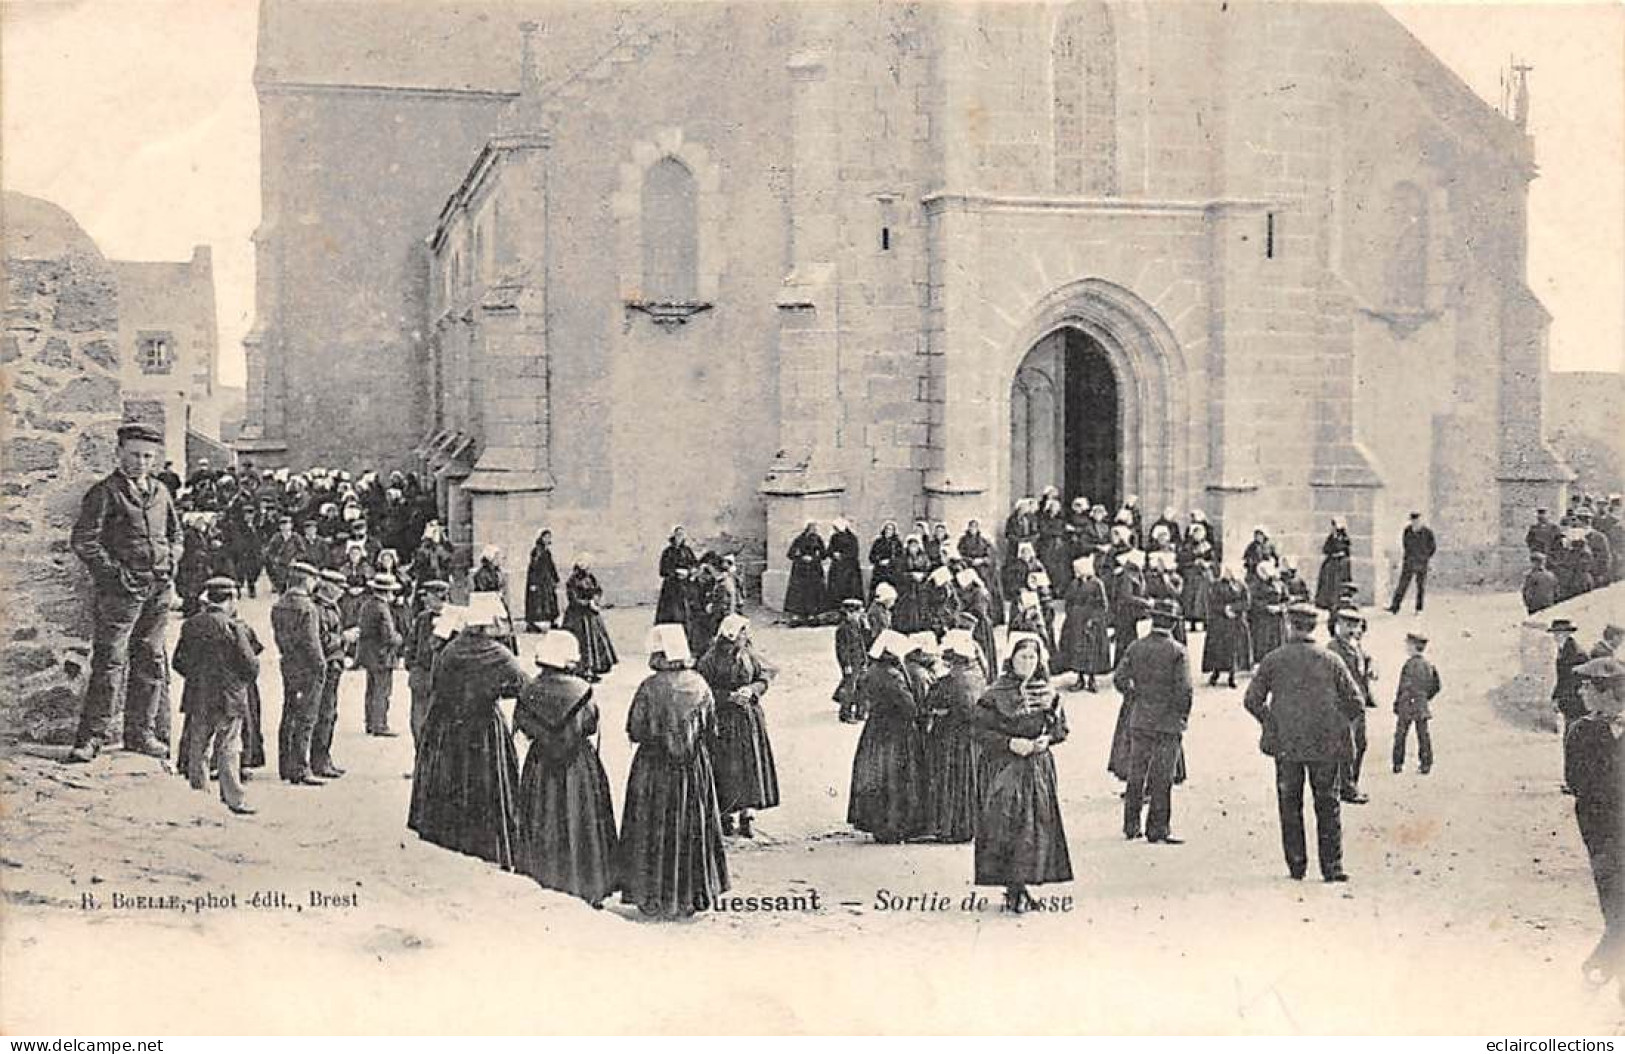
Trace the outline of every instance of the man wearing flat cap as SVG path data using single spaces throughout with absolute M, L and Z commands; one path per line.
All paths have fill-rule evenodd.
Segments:
M 1370 659 L 1363 650 L 1361 642 L 1366 624 L 1365 616 L 1356 606 L 1341 606 L 1334 614 L 1331 622 L 1332 636 L 1328 646 L 1347 666 L 1361 692 L 1363 706 L 1360 714 L 1350 722 L 1352 754 L 1340 767 L 1339 793 L 1342 801 L 1349 804 L 1366 804 L 1370 798 L 1360 790 L 1359 783 L 1368 742 L 1368 729 L 1364 709 L 1375 708 L 1370 686 L 1373 675 Z
M 312 775 L 310 760 L 310 747 L 326 674 L 326 659 L 322 638 L 320 613 L 312 597 L 313 585 L 320 573 L 315 566 L 301 560 L 289 564 L 286 589 L 271 610 L 271 619 L 276 643 L 279 650 L 284 699 L 279 734 L 278 768 L 281 778 L 294 785 L 321 785 L 322 781 Z
M 1582 966 L 1589 979 L 1600 985 L 1610 978 L 1621 979 L 1620 1000 L 1625 1003 L 1625 916 L 1625 818 L 1620 810 L 1625 789 L 1625 664 L 1615 657 L 1601 657 L 1582 664 L 1575 670 L 1588 711 L 1571 724 L 1565 737 L 1565 777 L 1575 797 L 1576 820 L 1589 860 L 1605 925 L 1603 936 Z
M 359 631 L 356 649 L 356 666 L 366 671 L 365 730 L 370 736 L 392 737 L 398 735 L 388 724 L 394 670 L 398 661 L 402 637 L 391 602 L 391 594 L 400 591 L 398 581 L 391 575 L 381 573 L 374 576 L 369 583 L 369 593 L 359 606 L 356 618 Z
M 89 762 L 111 736 L 114 715 L 123 709 L 123 747 L 156 757 L 167 757 L 170 726 L 164 632 L 172 596 L 172 580 L 183 541 L 182 525 L 169 490 L 151 474 L 163 457 L 163 435 L 151 425 L 131 423 L 118 428 L 117 469 L 88 490 L 69 539 L 73 553 L 87 566 L 94 583 L 91 671 L 74 747 L 66 759 L 71 762 Z
M 208 756 L 212 747 L 218 772 L 219 794 L 230 812 L 247 815 L 255 811 L 245 803 L 240 771 L 243 731 L 250 712 L 250 696 L 258 675 L 257 640 L 236 614 L 237 584 L 231 577 L 216 576 L 204 583 L 201 611 L 184 621 L 174 656 L 174 668 L 185 680 L 181 709 L 187 716 L 186 773 L 192 788 L 206 790 L 209 772 Z
M 1347 882 L 1343 866 L 1339 792 L 1339 763 L 1351 757 L 1350 723 L 1364 711 L 1364 698 L 1344 661 L 1312 640 L 1319 610 L 1308 604 L 1294 604 L 1287 610 L 1288 641 L 1264 656 L 1245 694 L 1244 706 L 1264 728 L 1260 748 L 1274 758 L 1283 850 L 1291 878 L 1302 880 L 1308 864 L 1303 817 L 1303 787 L 1306 777 L 1313 793 L 1320 871 L 1325 882 Z

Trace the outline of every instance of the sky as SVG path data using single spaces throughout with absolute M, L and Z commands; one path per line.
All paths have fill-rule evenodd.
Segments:
M 197 243 L 213 246 L 220 336 L 220 381 L 231 386 L 243 383 L 242 339 L 253 322 L 253 232 L 259 221 L 258 113 L 253 87 L 257 0 L 2 0 L 0 12 L 0 181 L 5 188 L 45 198 L 67 209 L 110 258 L 184 261 Z M 1530 285 L 1552 313 L 1551 365 L 1558 370 L 1625 368 L 1625 5 L 1615 2 L 1572 5 L 1468 1 L 1451 3 L 1392 3 L 1385 5 L 1470 86 L 1493 104 L 1500 99 L 1499 76 L 1512 56 L 1531 66 L 1531 121 L 1541 175 L 1532 185 L 1530 205 Z

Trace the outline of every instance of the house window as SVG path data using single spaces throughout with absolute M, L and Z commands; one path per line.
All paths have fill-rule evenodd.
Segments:
M 174 344 L 170 334 L 142 334 L 138 339 L 136 355 L 141 371 L 145 374 L 167 374 L 171 372 L 174 364 Z
M 669 156 L 654 163 L 643 180 L 641 205 L 643 298 L 658 303 L 690 303 L 697 300 L 698 228 L 697 192 L 693 174 L 681 161 Z

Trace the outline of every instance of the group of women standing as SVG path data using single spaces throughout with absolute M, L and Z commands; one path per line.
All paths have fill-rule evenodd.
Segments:
M 888 629 L 877 637 L 859 687 L 868 716 L 854 756 L 847 822 L 885 844 L 929 839 L 942 843 L 974 842 L 976 884 L 1005 886 L 1005 909 L 1020 912 L 1030 905 L 1027 886 L 1072 880 L 1050 748 L 1066 739 L 1067 723 L 1036 636 L 1013 636 L 1006 665 L 991 688 L 982 671 L 980 648 L 967 630 L 949 631 L 939 650 L 929 632 L 909 637 Z
M 649 915 L 678 916 L 708 909 L 728 886 L 724 835 L 736 831 L 749 838 L 753 811 L 779 804 L 777 776 L 760 701 L 773 676 L 751 645 L 746 619 L 736 615 L 719 628 L 717 639 L 696 664 L 683 625 L 658 624 L 650 635 L 650 676 L 636 689 L 626 730 L 636 747 L 618 832 L 608 782 L 595 744 L 600 719 L 576 634 L 554 629 L 542 638 L 535 677 L 527 676 L 500 638 L 511 630 L 501 606 L 489 604 L 437 615 L 434 633 L 450 638 L 434 659 L 430 707 L 416 757 L 408 825 L 425 840 L 529 875 L 543 886 L 573 894 L 598 908 L 612 892 Z M 529 743 L 522 765 L 498 701 L 515 698 L 514 724 Z

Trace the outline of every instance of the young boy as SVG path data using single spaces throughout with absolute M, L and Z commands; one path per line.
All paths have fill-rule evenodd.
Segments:
M 248 627 L 236 617 L 237 586 L 233 579 L 223 576 L 210 578 L 204 585 L 202 609 L 184 621 L 171 666 L 185 679 L 181 708 L 193 725 L 187 743 L 187 775 L 193 789 L 206 790 L 209 773 L 208 756 L 212 745 L 216 759 L 221 798 L 231 812 L 244 816 L 256 812 L 244 802 L 240 765 L 244 723 L 248 715 L 249 690 L 257 680 L 259 663 Z
M 1413 632 L 1406 635 L 1406 644 L 1409 655 L 1400 672 L 1394 706 L 1396 722 L 1392 760 L 1394 773 L 1400 773 L 1404 766 L 1408 731 L 1412 724 L 1416 726 L 1420 773 L 1429 774 L 1433 763 L 1432 743 L 1429 732 L 1430 702 L 1441 691 L 1441 682 L 1436 667 L 1422 655 L 1429 641 L 1424 635 Z
M 870 629 L 861 598 L 847 598 L 842 601 L 843 619 L 837 628 L 835 636 L 835 650 L 842 677 L 833 697 L 839 705 L 839 720 L 844 723 L 854 723 L 863 719 L 865 712 L 858 685 L 867 666 L 867 652 L 870 645 Z
M 402 640 L 391 604 L 391 595 L 399 590 L 399 585 L 392 576 L 381 574 L 373 577 L 369 584 L 370 592 L 357 613 L 358 634 L 355 664 L 366 671 L 365 725 L 368 735 L 391 737 L 399 734 L 390 729 L 388 722 L 394 670 Z

